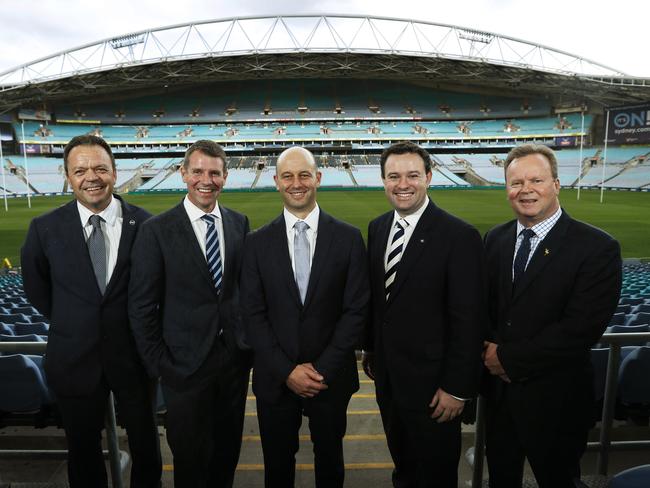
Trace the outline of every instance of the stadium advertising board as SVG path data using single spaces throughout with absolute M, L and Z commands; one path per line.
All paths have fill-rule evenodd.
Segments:
M 614 144 L 646 144 L 650 143 L 650 104 L 644 104 L 626 107 L 619 107 L 610 109 L 607 143 Z

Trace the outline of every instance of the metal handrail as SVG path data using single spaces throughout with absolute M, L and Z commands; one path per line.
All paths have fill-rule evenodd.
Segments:
M 620 358 L 621 346 L 628 345 L 639 345 L 644 342 L 650 341 L 650 332 L 636 332 L 634 333 L 607 333 L 602 336 L 598 343 L 610 345 L 608 359 L 603 408 L 601 420 L 600 435 L 599 441 L 587 443 L 590 450 L 598 450 L 597 472 L 601 475 L 607 475 L 609 456 L 610 449 L 619 449 L 650 448 L 650 440 L 642 441 L 611 441 L 611 434 L 618 382 L 618 373 L 620 365 Z M 477 403 L 477 413 L 472 484 L 472 488 L 480 488 L 483 480 L 483 466 L 485 447 L 485 399 L 479 396 Z

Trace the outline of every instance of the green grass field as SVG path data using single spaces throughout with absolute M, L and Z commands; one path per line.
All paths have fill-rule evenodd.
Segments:
M 582 191 L 580 201 L 576 201 L 576 191 L 562 190 L 560 197 L 563 206 L 573 217 L 588 222 L 609 232 L 621 242 L 624 257 L 650 257 L 650 193 L 620 192 L 606 192 L 603 205 L 599 203 L 599 191 Z M 513 218 L 504 190 L 494 189 L 471 190 L 432 190 L 430 194 L 435 203 L 446 210 L 472 223 L 483 233 L 495 225 Z M 28 210 L 26 198 L 9 200 L 9 213 L 0 206 L 0 258 L 8 257 L 14 266 L 19 264 L 19 250 L 31 219 L 70 200 L 70 197 L 38 197 L 32 199 L 32 208 Z M 382 191 L 363 191 L 320 191 L 318 198 L 320 206 L 331 214 L 360 228 L 365 237 L 368 221 L 390 208 Z M 220 203 L 248 215 L 254 229 L 276 217 L 282 209 L 279 195 L 275 192 L 232 192 L 222 194 Z M 170 194 L 133 194 L 125 196 L 126 200 L 143 207 L 155 214 L 170 208 L 181 200 L 183 193 Z

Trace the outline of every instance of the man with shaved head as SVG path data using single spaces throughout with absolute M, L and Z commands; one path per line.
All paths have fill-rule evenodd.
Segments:
M 284 204 L 283 214 L 251 235 L 246 241 L 241 282 L 241 298 L 247 335 L 254 352 L 253 390 L 257 399 L 257 409 L 265 466 L 265 487 L 294 487 L 295 455 L 299 448 L 299 430 L 303 415 L 308 417 L 315 458 L 316 487 L 342 487 L 344 479 L 342 440 L 346 429 L 346 411 L 351 395 L 360 388 L 354 351 L 360 341 L 369 301 L 365 248 L 359 230 L 328 215 L 317 204 L 316 197 L 321 178 L 313 155 L 304 148 L 293 147 L 284 151 L 279 157 L 274 178 Z

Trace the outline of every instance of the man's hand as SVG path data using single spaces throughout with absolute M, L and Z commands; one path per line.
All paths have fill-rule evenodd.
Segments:
M 371 380 L 375 381 L 374 366 L 374 352 L 368 352 L 364 351 L 362 355 L 362 366 L 365 373 Z
M 296 366 L 285 381 L 289 389 L 301 397 L 306 398 L 311 398 L 317 395 L 319 392 L 328 388 L 326 384 L 322 383 L 324 377 L 317 372 L 311 363 L 304 363 Z
M 484 350 L 482 356 L 485 365 L 492 375 L 499 376 L 503 381 L 510 382 L 510 380 L 507 375 L 503 367 L 500 362 L 497 352 L 498 345 L 496 343 L 485 341 L 484 344 Z
M 431 418 L 436 419 L 438 423 L 447 422 L 459 416 L 463 410 L 465 402 L 450 395 L 440 388 L 436 392 L 429 406 L 433 411 Z

